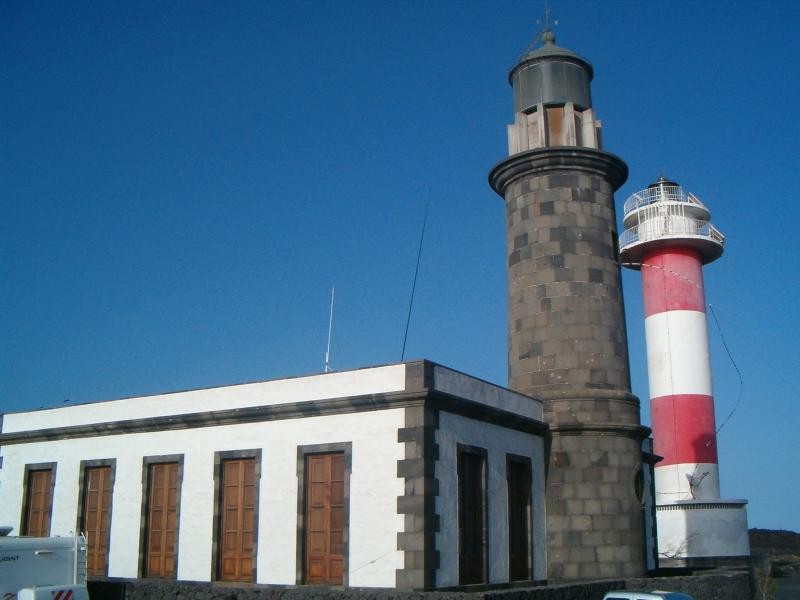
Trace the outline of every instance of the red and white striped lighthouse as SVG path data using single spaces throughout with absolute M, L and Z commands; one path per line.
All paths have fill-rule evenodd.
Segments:
M 697 248 L 690 246 L 653 248 L 641 257 L 652 427 L 654 432 L 654 452 L 664 458 L 655 469 L 657 500 L 699 499 L 720 498 L 714 411 L 707 337 L 705 306 L 701 266 L 703 257 Z
M 623 265 L 641 271 L 644 295 L 645 326 L 654 453 L 662 457 L 654 471 L 660 566 L 685 566 L 724 557 L 749 555 L 744 501 L 721 501 L 715 424 L 702 271 L 702 266 L 722 255 L 724 236 L 709 222 L 710 212 L 693 194 L 687 193 L 676 183 L 661 177 L 656 182 L 631 196 L 624 205 L 624 231 L 620 238 L 620 258 Z M 735 533 L 736 541 L 732 543 L 730 533 Z

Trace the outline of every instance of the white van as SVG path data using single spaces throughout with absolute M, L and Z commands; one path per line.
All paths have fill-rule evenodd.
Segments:
M 86 585 L 86 538 L 82 535 L 71 537 L 12 537 L 7 535 L 11 528 L 3 527 L 0 531 L 0 599 L 32 600 L 62 598 L 73 600 L 89 600 Z
M 686 594 L 677 592 L 661 591 L 612 591 L 605 594 L 603 600 L 693 600 L 692 597 Z

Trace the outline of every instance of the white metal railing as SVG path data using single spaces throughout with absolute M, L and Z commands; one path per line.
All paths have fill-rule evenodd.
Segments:
M 678 219 L 668 217 L 651 219 L 626 230 L 620 235 L 619 242 L 620 249 L 631 245 L 663 238 L 682 236 L 703 237 L 722 245 L 725 239 L 724 235 L 709 222 L 685 217 Z
M 635 193 L 628 198 L 624 204 L 623 210 L 626 215 L 637 208 L 658 202 L 682 202 L 702 205 L 699 199 L 691 193 L 686 193 L 681 186 L 669 185 L 659 185 L 659 186 L 642 190 Z

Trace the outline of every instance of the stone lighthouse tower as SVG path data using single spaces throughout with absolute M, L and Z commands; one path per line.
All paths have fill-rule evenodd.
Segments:
M 551 30 L 542 32 L 542 46 L 523 55 L 508 74 L 514 97 L 514 123 L 508 126 L 508 157 L 496 165 L 489 174 L 490 185 L 504 200 L 506 218 L 509 388 L 542 399 L 552 438 L 547 480 L 548 578 L 555 580 L 635 576 L 645 573 L 644 536 L 641 497 L 641 442 L 649 431 L 640 425 L 639 399 L 631 395 L 613 194 L 627 179 L 627 166 L 621 159 L 601 149 L 600 123 L 593 110 L 590 89 L 594 69 L 586 60 L 556 44 Z
M 646 188 L 632 195 L 624 204 L 624 232 L 620 237 L 620 255 L 624 265 L 642 272 L 649 385 L 655 454 L 663 457 L 655 469 L 656 510 L 659 567 L 698 567 L 745 559 L 750 555 L 745 500 L 721 500 L 718 465 L 715 420 L 708 347 L 702 267 L 722 255 L 724 236 L 709 222 L 710 212 L 700 200 L 677 184 L 662 177 Z

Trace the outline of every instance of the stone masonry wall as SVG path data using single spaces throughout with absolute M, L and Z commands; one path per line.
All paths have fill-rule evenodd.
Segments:
M 534 165 L 505 188 L 509 331 L 509 388 L 544 399 L 544 418 L 551 428 L 552 442 L 547 484 L 548 577 L 552 580 L 588 580 L 603 577 L 630 577 L 644 574 L 642 500 L 636 496 L 635 481 L 642 464 L 640 445 L 644 430 L 640 425 L 639 402 L 630 392 L 626 333 L 619 267 L 616 254 L 616 222 L 612 185 L 607 177 L 565 165 L 555 168 L 545 152 Z
M 635 477 L 642 464 L 637 440 L 618 435 L 584 434 L 580 435 L 554 435 L 552 441 L 551 464 L 547 485 L 548 555 L 549 577 L 554 580 L 588 580 L 601 578 L 638 576 L 643 570 L 643 537 L 641 504 L 635 493 Z
M 599 176 L 565 170 L 557 174 L 534 174 L 523 177 L 508 186 L 505 196 L 508 268 L 509 350 L 509 387 L 526 394 L 540 397 L 549 392 L 584 390 L 629 390 L 628 358 L 619 269 L 616 257 L 616 222 L 612 189 L 607 181 Z
M 622 589 L 664 589 L 689 593 L 696 600 L 752 600 L 752 581 L 749 571 L 715 572 L 698 576 L 621 580 L 607 580 L 576 584 L 477 591 L 407 592 L 386 589 L 341 589 L 307 586 L 296 587 L 266 586 L 240 587 L 208 583 L 143 580 L 111 582 L 90 582 L 89 590 L 92 600 L 366 600 L 600 600 L 607 591 Z

